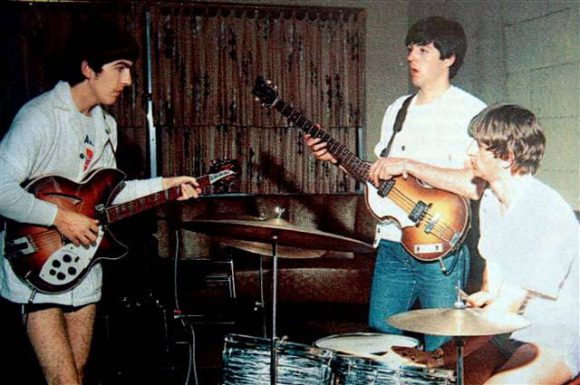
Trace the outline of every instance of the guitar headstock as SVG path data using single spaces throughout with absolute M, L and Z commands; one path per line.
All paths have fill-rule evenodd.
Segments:
M 222 160 L 213 160 L 208 171 L 209 183 L 214 186 L 214 190 L 220 192 L 227 192 L 231 184 L 240 178 L 241 172 L 241 168 L 237 160 L 233 159 L 226 159 Z
M 262 76 L 258 75 L 256 79 L 252 94 L 256 96 L 256 101 L 261 102 L 262 106 L 265 107 L 272 108 L 276 104 L 279 99 L 279 97 L 275 86 L 271 86 L 271 82 L 265 80 Z

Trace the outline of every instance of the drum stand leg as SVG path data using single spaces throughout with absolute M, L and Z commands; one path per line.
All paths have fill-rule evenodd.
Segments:
M 259 309 L 262 320 L 262 336 L 267 339 L 267 320 L 265 303 L 264 286 L 264 275 L 263 262 L 263 258 L 261 255 L 259 258 L 259 278 L 260 298 L 260 302 L 256 304 L 256 309 Z
M 278 236 L 273 234 L 272 241 L 272 310 L 272 325 L 271 346 L 270 369 L 270 375 L 271 385 L 277 385 L 277 346 L 276 348 L 277 340 L 276 334 L 277 294 L 277 272 L 278 268 L 277 251 L 277 242 Z
M 463 359 L 464 351 L 464 341 L 462 337 L 454 337 L 454 341 L 456 346 L 457 351 L 456 376 L 456 385 L 463 385 L 464 377 L 464 363 Z

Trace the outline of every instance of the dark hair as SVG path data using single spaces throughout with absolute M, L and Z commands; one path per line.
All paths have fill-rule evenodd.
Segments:
M 539 125 L 535 116 L 531 111 L 517 105 L 509 104 L 498 104 L 486 108 L 473 118 L 469 125 L 468 132 L 478 143 L 483 145 L 498 158 L 507 160 L 511 151 L 514 157 L 512 168 L 513 172 L 518 174 L 535 173 L 544 154 L 546 140 L 542 129 Z
M 106 20 L 98 19 L 89 22 L 79 27 L 72 29 L 66 52 L 63 61 L 61 79 L 66 81 L 72 86 L 83 81 L 85 78 L 81 71 L 81 63 L 86 60 L 89 66 L 98 74 L 102 69 L 103 65 L 114 61 L 123 59 L 135 62 L 139 53 L 139 47 L 134 37 L 127 31 L 121 28 L 116 24 Z
M 441 60 L 449 58 L 455 55 L 455 61 L 449 69 L 449 73 L 450 79 L 454 78 L 462 64 L 467 50 L 467 40 L 463 28 L 458 22 L 440 17 L 434 16 L 417 21 L 408 31 L 405 41 L 406 46 L 412 44 L 423 45 L 427 45 L 431 43 L 439 50 Z

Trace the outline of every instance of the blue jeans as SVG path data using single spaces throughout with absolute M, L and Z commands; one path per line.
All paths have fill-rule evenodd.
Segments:
M 423 262 L 413 257 L 404 249 L 401 243 L 381 240 L 378 249 L 373 278 L 370 301 L 369 325 L 372 329 L 391 334 L 402 334 L 401 330 L 393 327 L 386 321 L 390 316 L 410 310 L 414 304 L 418 300 L 422 308 L 452 308 L 457 298 L 456 287 L 458 283 L 464 289 L 467 282 L 470 258 L 468 249 L 464 244 L 459 250 L 443 259 L 447 272 L 443 274 L 439 261 Z M 433 351 L 451 338 L 448 337 L 425 335 L 424 347 L 426 351 Z

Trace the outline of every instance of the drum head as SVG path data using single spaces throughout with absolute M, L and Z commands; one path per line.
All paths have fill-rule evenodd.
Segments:
M 352 355 L 361 354 L 361 355 L 368 354 L 380 355 L 391 351 L 391 346 L 419 347 L 419 341 L 411 337 L 391 334 L 373 333 L 351 333 L 347 334 L 342 334 L 325 337 L 315 341 L 314 345 L 320 348 L 328 349 L 343 353 L 354 354 Z

